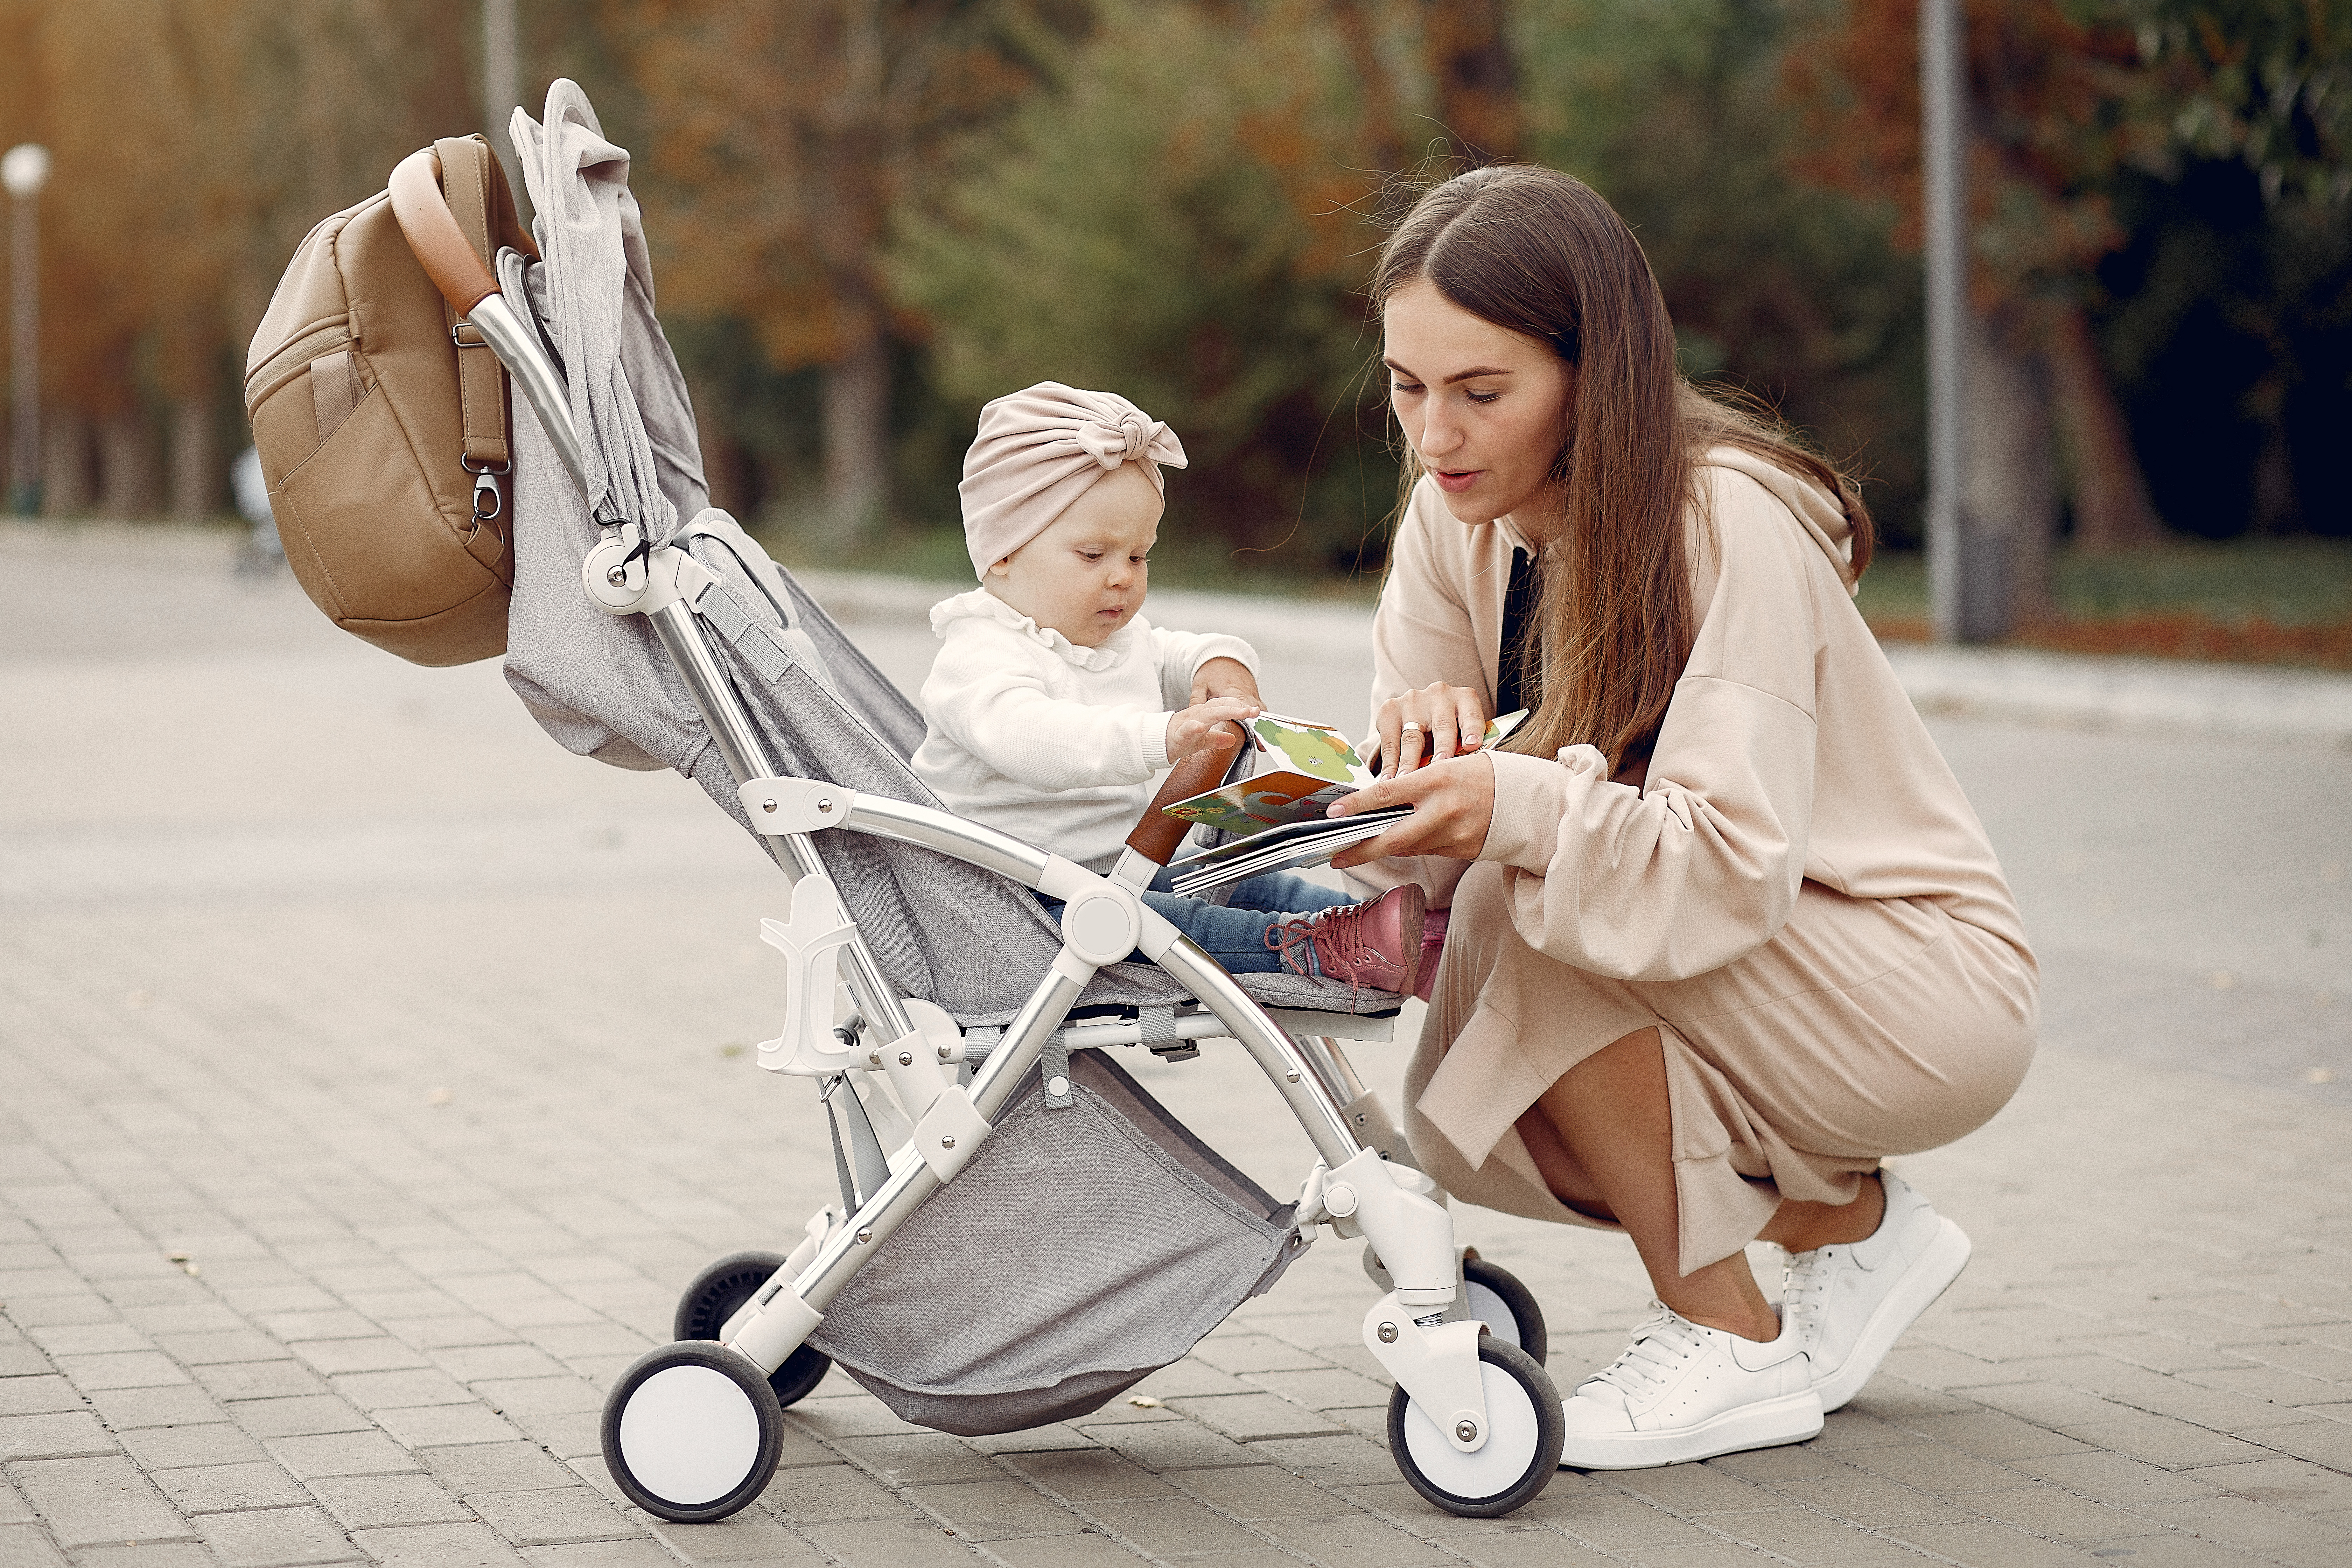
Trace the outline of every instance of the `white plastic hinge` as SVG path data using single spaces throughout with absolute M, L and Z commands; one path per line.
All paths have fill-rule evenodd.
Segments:
M 911 1139 L 925 1163 L 942 1184 L 951 1182 L 992 1131 L 989 1123 L 973 1105 L 967 1089 L 958 1085 L 942 1089 L 917 1125 Z
M 754 831 L 764 836 L 811 833 L 837 826 L 846 818 L 857 792 L 824 780 L 777 777 L 754 779 L 739 787 L 739 798 Z
M 1457 1452 L 1473 1453 L 1484 1446 L 1490 1434 L 1476 1343 L 1484 1323 L 1469 1320 L 1423 1328 L 1413 1320 L 1423 1309 L 1403 1305 L 1392 1291 L 1375 1303 L 1364 1320 L 1363 1342 L 1394 1381 L 1430 1418 Z M 1465 1430 L 1474 1435 L 1466 1440 L 1460 1435 Z
M 759 1365 L 764 1373 L 773 1373 L 823 1321 L 823 1314 L 812 1308 L 792 1287 L 788 1279 L 772 1279 L 754 1299 L 753 1313 L 727 1342 L 728 1346 Z
M 910 998 L 902 1004 L 915 1028 L 906 1036 L 881 1047 L 878 1054 L 893 1092 L 910 1121 L 918 1122 L 951 1080 L 941 1066 L 946 1051 L 960 1045 L 960 1033 L 952 1018 L 934 1004 Z

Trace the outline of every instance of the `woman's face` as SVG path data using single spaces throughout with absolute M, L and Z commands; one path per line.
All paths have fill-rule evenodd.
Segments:
M 1439 487 L 1452 513 L 1465 524 L 1479 525 L 1507 516 L 1532 539 L 1549 532 L 1549 478 L 1567 429 L 1566 417 L 1574 391 L 1574 372 L 1547 344 L 1482 320 L 1447 300 L 1427 280 L 1414 280 L 1390 295 L 1384 313 L 1385 352 L 1392 405 L 1407 441 Z

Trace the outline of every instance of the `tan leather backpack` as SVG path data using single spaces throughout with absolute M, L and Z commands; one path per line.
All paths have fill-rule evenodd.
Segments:
M 417 664 L 446 667 L 502 655 L 513 567 L 503 477 L 510 465 L 508 379 L 493 353 L 445 301 L 405 240 L 383 192 L 317 225 L 296 251 L 254 338 L 247 363 L 244 398 L 289 563 L 312 601 L 341 627 Z M 519 222 L 503 172 L 487 142 L 478 135 L 435 142 L 445 196 L 468 242 L 487 266 L 501 245 L 537 255 Z

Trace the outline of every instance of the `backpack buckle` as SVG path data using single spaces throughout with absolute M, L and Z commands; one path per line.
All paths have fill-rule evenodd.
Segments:
M 469 458 L 460 458 L 465 470 L 476 476 L 473 489 L 473 520 L 478 526 L 499 518 L 503 509 L 503 490 L 499 479 L 511 470 L 511 461 L 487 463 Z

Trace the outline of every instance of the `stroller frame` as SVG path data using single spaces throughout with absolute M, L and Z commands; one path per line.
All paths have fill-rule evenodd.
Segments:
M 761 1049 L 762 1066 L 821 1079 L 829 1103 L 852 1071 L 885 1077 L 913 1132 L 896 1151 L 881 1152 L 851 1091 L 849 1121 L 861 1168 L 841 1207 L 820 1210 L 797 1247 L 709 1333 L 651 1351 L 614 1383 L 604 1416 L 604 1452 L 617 1485 L 648 1511 L 679 1522 L 721 1519 L 755 1499 L 773 1472 L 783 1426 L 773 1377 L 799 1352 L 835 1296 L 887 1237 L 969 1162 L 1030 1069 L 1051 1065 L 1068 1050 L 1232 1037 L 1267 1076 L 1316 1152 L 1294 1215 L 1304 1237 L 1321 1226 L 1366 1243 L 1365 1270 L 1385 1291 L 1364 1316 L 1362 1343 L 1394 1380 L 1389 1446 L 1407 1480 L 1438 1507 L 1476 1517 L 1509 1512 L 1538 1494 L 1555 1469 L 1563 1439 L 1559 1396 L 1541 1365 L 1544 1327 L 1531 1297 L 1510 1277 L 1457 1247 L 1444 1196 L 1345 1056 L 1339 1037 L 1389 1039 L 1391 1021 L 1262 1006 L 1215 960 L 1138 897 L 1161 866 L 1131 845 L 1108 876 L 942 810 L 779 773 L 691 607 L 708 571 L 683 550 L 643 539 L 635 523 L 608 524 L 582 565 L 583 588 L 602 611 L 647 619 L 691 694 L 756 831 L 793 886 L 793 921 L 767 922 L 770 942 L 793 957 L 797 1019 Z M 817 839 L 826 832 L 854 832 L 924 847 L 986 869 L 1062 903 L 1063 943 L 1045 976 L 983 1057 L 938 1005 L 899 998 L 833 889 Z M 511 374 L 583 498 L 590 490 L 566 383 L 526 302 L 509 301 L 465 241 L 439 191 L 437 162 L 428 149 L 404 161 L 390 181 L 394 212 L 429 277 Z M 1139 952 L 1191 993 L 1202 1010 L 1150 1020 L 1068 1019 L 1097 970 Z M 857 1012 L 845 1030 L 830 1027 L 835 973 Z M 824 1371 L 812 1346 L 816 1373 L 783 1392 L 799 1398 Z M 1507 1342 L 1488 1331 L 1507 1312 Z M 1470 1310 L 1483 1284 L 1484 1320 Z

